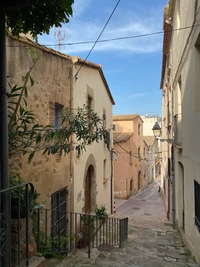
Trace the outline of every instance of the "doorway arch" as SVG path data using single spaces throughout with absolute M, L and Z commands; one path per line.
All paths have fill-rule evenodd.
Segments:
M 94 155 L 90 155 L 87 160 L 85 167 L 84 182 L 83 186 L 84 188 L 84 206 L 83 211 L 86 213 L 91 213 L 95 212 L 96 206 L 96 167 L 95 160 L 93 156 Z

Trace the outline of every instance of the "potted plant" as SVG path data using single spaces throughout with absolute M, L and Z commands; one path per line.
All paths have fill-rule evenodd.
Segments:
M 102 221 L 104 223 L 108 217 L 108 213 L 106 211 L 107 209 L 105 205 L 104 204 L 100 205 L 100 206 L 96 208 L 96 210 L 95 214 L 97 218 L 98 219 Z

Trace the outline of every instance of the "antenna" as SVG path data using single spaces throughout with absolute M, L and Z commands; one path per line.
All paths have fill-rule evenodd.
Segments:
M 61 41 L 65 40 L 66 36 L 65 28 L 59 29 L 55 27 L 54 30 L 54 38 L 58 40 L 58 48 L 60 52 L 60 49 Z
M 64 45 L 63 43 L 62 45 L 62 41 L 63 41 L 68 37 L 74 36 L 79 34 L 82 32 L 80 31 L 81 32 L 76 32 L 73 34 L 68 34 L 66 33 L 66 29 L 64 28 L 58 28 L 54 27 L 54 37 L 58 42 L 58 44 L 56 44 L 56 48 L 58 46 L 60 52 L 60 47 Z

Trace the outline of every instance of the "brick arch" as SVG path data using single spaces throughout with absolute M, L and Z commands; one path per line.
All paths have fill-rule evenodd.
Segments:
M 85 189 L 85 185 L 88 173 L 89 171 L 90 173 L 90 198 L 91 208 L 90 212 L 93 213 L 95 212 L 96 206 L 96 172 L 96 162 L 94 157 L 91 153 L 88 157 L 88 158 L 85 165 L 84 176 L 83 184 L 84 192 L 84 198 L 86 202 Z M 85 207 L 85 204 L 84 205 Z

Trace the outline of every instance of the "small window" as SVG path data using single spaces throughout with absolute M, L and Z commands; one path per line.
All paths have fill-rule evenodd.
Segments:
M 91 120 L 90 112 L 92 111 L 92 104 L 93 100 L 91 96 L 88 95 L 87 103 L 88 113 L 89 111 L 88 118 L 88 122 L 92 121 Z
M 130 150 L 129 155 L 129 160 L 131 166 L 132 164 L 132 152 Z
M 116 126 L 117 125 L 113 124 L 113 131 L 116 131 Z
M 141 159 L 140 146 L 138 149 L 138 159 L 140 160 Z
M 194 194 L 195 200 L 194 198 L 195 202 L 195 224 L 199 232 L 200 232 L 200 184 L 195 181 L 194 182 Z
M 106 128 L 106 123 L 107 125 L 106 120 L 106 110 L 107 109 L 103 108 L 103 119 L 102 117 L 103 124 L 102 122 L 103 128 Z
M 131 179 L 130 182 L 130 190 L 132 193 L 133 189 L 133 179 Z
M 143 153 L 144 159 L 145 157 L 146 151 L 144 146 Z
M 141 133 L 141 125 L 139 123 L 138 128 L 138 135 L 142 134 Z
M 55 128 L 60 128 L 61 124 L 61 115 L 63 106 L 59 104 L 55 103 L 54 109 L 55 115 L 55 121 L 54 125 L 55 123 Z

